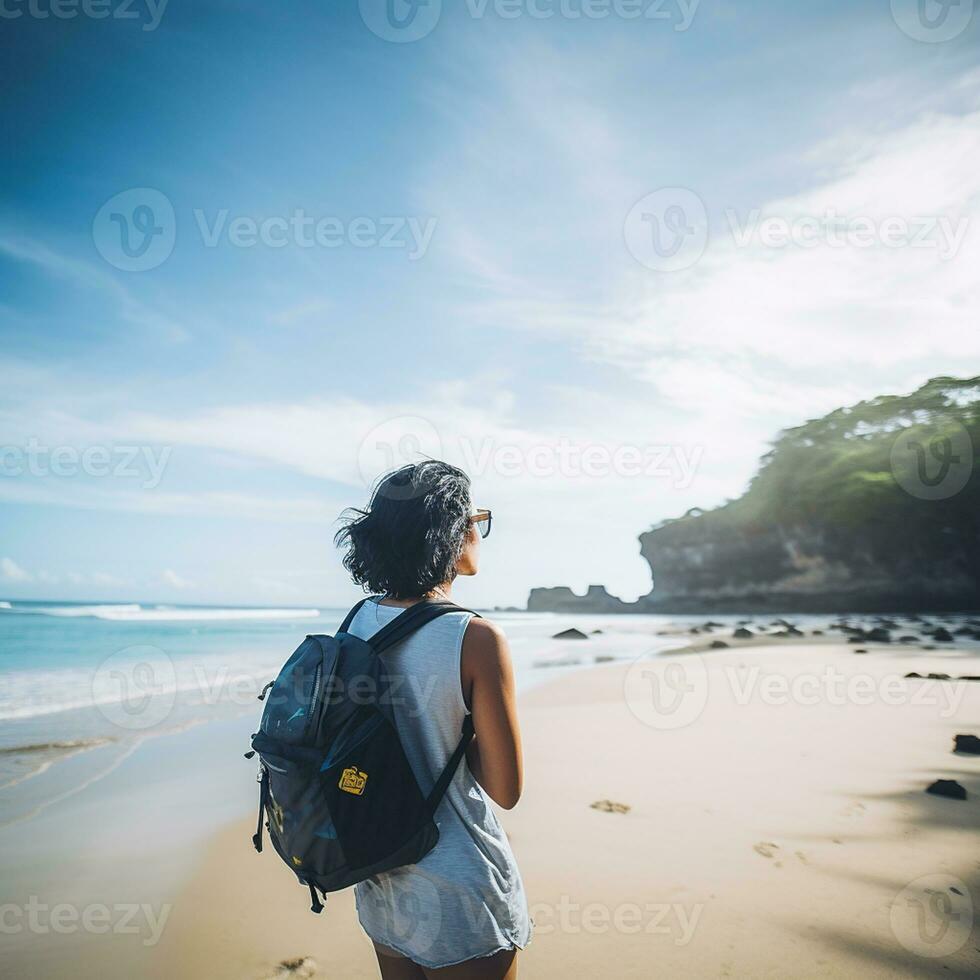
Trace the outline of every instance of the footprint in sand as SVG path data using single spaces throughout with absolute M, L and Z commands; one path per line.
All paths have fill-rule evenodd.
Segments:
M 315 961 L 308 957 L 302 957 L 295 959 L 282 961 L 266 980 L 308 980 L 316 974 L 317 966 Z
M 866 810 L 865 805 L 859 802 L 853 802 L 841 811 L 841 815 L 847 817 L 858 817 L 863 816 Z
M 624 814 L 630 811 L 631 806 L 608 800 L 600 800 L 590 805 L 590 808 L 599 810 L 603 812 L 612 813 L 619 813 Z
M 779 850 L 779 846 L 777 844 L 770 842 L 760 842 L 754 845 L 753 849 L 762 856 L 770 859 L 775 856 L 775 852 Z

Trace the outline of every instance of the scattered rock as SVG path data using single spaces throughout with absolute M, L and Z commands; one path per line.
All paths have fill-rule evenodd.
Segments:
M 926 788 L 926 792 L 935 795 L 960 800 L 967 800 L 967 793 L 964 787 L 955 780 L 943 779 L 938 779 L 931 784 Z
M 592 636 L 593 635 L 599 635 L 603 634 L 603 630 L 599 629 L 595 629 L 591 631 Z
M 724 641 L 720 640 L 713 640 L 710 645 L 710 649 L 721 649 L 728 648 L 729 644 Z
M 954 736 L 954 751 L 969 754 L 980 755 L 980 738 L 971 734 L 958 734 Z
M 945 673 L 929 673 L 927 676 L 928 679 L 941 680 L 947 680 L 951 679 L 949 674 Z
M 943 627 L 939 627 L 931 633 L 932 639 L 939 642 L 953 642 L 953 637 L 948 630 Z
M 965 681 L 980 681 L 980 675 L 961 675 L 958 679 Z
M 867 654 L 868 650 L 865 648 L 854 649 L 854 654 Z
M 705 629 L 719 628 L 723 628 L 724 624 L 712 621 L 709 621 L 704 624 Z
M 870 630 L 865 630 L 861 628 L 851 628 L 849 627 L 845 630 L 850 634 L 849 643 L 861 643 L 872 642 L 891 643 L 891 636 L 889 630 L 882 627 L 876 627 Z
M 600 800 L 590 805 L 590 808 L 609 813 L 617 813 L 624 814 L 630 811 L 631 807 L 628 805 L 608 800 Z
M 596 655 L 593 661 L 597 664 L 611 662 L 617 659 L 613 656 L 609 655 Z
M 904 635 L 899 637 L 898 642 L 903 643 L 911 643 L 918 642 L 919 638 L 913 635 Z
M 909 678 L 916 678 L 920 679 L 924 676 L 916 672 L 910 672 L 903 676 L 908 679 Z
M 552 639 L 569 640 L 583 640 L 588 639 L 587 635 L 583 632 L 575 628 L 571 628 L 553 635 Z
M 744 627 L 739 627 L 733 631 L 733 638 L 744 639 L 752 638 L 755 634 L 750 630 Z
M 824 635 L 824 631 L 819 629 L 815 629 L 811 631 L 813 636 L 822 636 Z

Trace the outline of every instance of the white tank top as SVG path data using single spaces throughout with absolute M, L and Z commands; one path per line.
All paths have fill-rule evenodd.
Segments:
M 432 970 L 507 949 L 522 948 L 530 941 L 531 925 L 523 885 L 510 845 L 487 797 L 470 772 L 464 758 L 434 816 L 440 835 L 437 845 L 419 863 L 377 875 L 355 886 L 359 921 L 371 939 Z M 383 654 L 387 674 L 391 679 L 394 717 L 403 747 L 423 794 L 431 789 L 459 741 L 466 710 L 460 683 L 460 658 L 463 636 L 472 614 L 454 611 L 435 619 Z M 405 610 L 368 599 L 355 616 L 348 631 L 365 640 Z

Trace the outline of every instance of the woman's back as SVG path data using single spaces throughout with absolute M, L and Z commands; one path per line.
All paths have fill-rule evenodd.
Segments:
M 527 944 L 531 927 L 522 883 L 510 846 L 487 797 L 465 764 L 461 764 L 434 816 L 441 835 L 438 844 L 419 863 L 376 876 L 356 886 L 359 919 L 369 936 L 377 943 L 392 949 L 424 966 L 439 967 Z M 463 611 L 442 615 L 384 654 L 385 672 L 390 679 L 393 713 L 405 752 L 423 793 L 429 792 L 459 741 L 467 711 L 460 680 L 460 661 L 463 639 L 472 614 Z M 348 631 L 366 639 L 405 610 L 400 606 L 386 606 L 369 599 L 357 613 Z

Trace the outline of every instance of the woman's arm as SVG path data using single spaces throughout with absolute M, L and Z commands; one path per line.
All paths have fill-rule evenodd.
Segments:
M 473 618 L 464 633 L 461 656 L 461 683 L 465 701 L 473 716 L 475 736 L 467 751 L 467 762 L 474 776 L 493 801 L 505 809 L 513 808 L 521 796 L 523 781 L 522 753 L 511 657 L 506 637 L 499 628 L 487 620 Z

